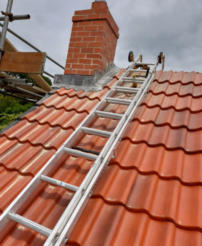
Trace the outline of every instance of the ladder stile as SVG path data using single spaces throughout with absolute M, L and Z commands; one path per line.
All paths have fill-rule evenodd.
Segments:
M 47 237 L 44 246 L 59 245 L 63 242 L 66 236 L 68 236 L 82 211 L 91 193 L 93 188 L 104 169 L 112 158 L 114 150 L 124 133 L 128 124 L 133 116 L 136 109 L 140 103 L 150 84 L 154 77 L 154 73 L 158 64 L 158 60 L 156 64 L 140 63 L 140 55 L 127 69 L 120 78 L 106 94 L 90 113 L 82 122 L 50 159 L 35 176 L 31 181 L 0 216 L 0 231 L 8 223 L 8 219 L 17 222 L 46 236 Z M 36 188 L 39 182 L 44 182 L 70 190 L 74 192 L 72 198 L 56 224 L 52 230 L 26 218 L 16 213 L 16 212 L 20 207 L 29 197 Z M 48 176 L 48 173 L 59 168 L 60 162 L 58 161 L 64 154 L 68 154 L 77 158 L 83 158 L 94 161 L 93 163 L 79 187 L 56 179 Z M 100 153 L 80 147 L 77 143 L 83 133 L 108 138 Z M 118 120 L 115 128 L 111 131 L 97 129 L 89 126 L 92 121 L 95 117 L 110 118 L 108 119 Z M 123 105 L 127 105 L 125 112 L 121 114 L 101 110 L 103 104 L 108 103 Z M 129 72 L 142 71 L 134 69 L 136 63 L 141 69 L 141 64 L 149 66 L 150 71 L 147 75 L 147 77 L 134 77 L 136 78 L 126 77 L 131 73 Z M 111 96 L 114 91 L 126 93 L 134 93 L 133 99 L 117 98 Z M 139 88 L 131 88 L 119 85 L 123 82 L 140 83 Z

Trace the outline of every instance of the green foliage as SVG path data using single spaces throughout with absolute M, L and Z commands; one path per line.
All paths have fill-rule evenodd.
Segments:
M 9 124 L 13 121 L 16 120 L 19 115 L 26 111 L 31 107 L 33 106 L 33 103 L 28 102 L 30 103 L 24 102 L 23 100 L 12 98 L 14 97 L 0 95 L 0 130 L 7 126 Z
M 19 115 L 17 114 L 0 114 L 0 130 L 2 130 L 4 128 L 13 121 L 16 120 Z
M 13 97 L 0 95 L 0 131 L 13 121 L 17 119 L 19 115 L 23 113 L 33 106 L 33 103 L 22 101 L 24 100 L 17 99 Z M 31 83 L 37 86 L 38 86 L 33 79 L 29 78 L 27 74 L 19 73 L 13 73 L 9 72 L 8 74 L 11 75 L 16 78 L 21 79 L 26 79 L 27 83 Z M 43 76 L 44 80 L 50 85 L 52 85 L 52 83 L 50 79 L 46 76 Z

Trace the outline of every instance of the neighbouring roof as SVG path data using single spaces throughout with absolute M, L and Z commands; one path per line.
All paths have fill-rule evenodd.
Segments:
M 67 245 L 85 245 L 89 246 L 116 245 L 136 245 L 141 246 L 152 245 L 193 246 L 202 245 L 202 73 L 188 72 L 165 72 L 159 71 L 127 129 L 127 130 L 116 151 L 116 157 L 112 160 L 96 186 L 94 192 L 73 231 Z M 110 87 L 119 77 L 120 73 L 101 91 L 88 93 L 61 88 L 44 100 L 31 112 L 23 116 L 21 120 L 13 126 L 2 133 L 0 139 L 0 214 L 4 210 L 54 153 L 100 100 Z M 63 189 L 48 184 L 42 192 L 34 197 L 32 203 L 21 214 L 52 229 L 73 194 Z M 67 156 L 60 160 L 62 166 L 51 176 L 75 185 L 79 185 L 93 162 L 78 158 Z M 39 245 L 43 243 L 44 237 L 18 224 L 4 238 L 0 245 Z M 100 151 L 105 141 L 102 137 L 91 136 L 81 139 L 79 146 Z M 93 122 L 93 127 L 111 131 L 114 127 L 117 121 L 99 118 Z M 113 106 L 104 109 L 120 113 L 125 110 L 125 106 Z

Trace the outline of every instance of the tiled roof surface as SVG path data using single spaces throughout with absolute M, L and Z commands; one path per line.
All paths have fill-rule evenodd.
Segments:
M 202 245 L 202 74 L 198 73 L 172 72 L 160 72 L 156 73 L 155 79 L 128 127 L 126 132 L 116 151 L 116 157 L 112 160 L 96 186 L 95 190 L 68 241 L 68 245 L 85 245 L 89 246 L 116 245 L 154 245 L 195 246 Z M 1 213 L 21 190 L 53 154 L 109 89 L 110 84 L 100 92 L 92 93 L 76 92 L 72 90 L 60 89 L 44 101 L 33 111 L 24 116 L 20 122 L 4 132 L 0 138 L 0 209 Z M 52 229 L 72 195 L 72 193 L 51 185 L 47 185 L 37 196 L 33 197 L 33 202 L 21 214 Z M 62 166 L 51 176 L 75 185 L 79 185 L 93 162 L 78 158 L 67 156 L 59 160 Z M 1 245 L 39 245 L 43 243 L 44 237 L 18 225 L 5 234 Z M 80 140 L 79 146 L 100 151 L 106 140 L 100 137 L 87 136 Z M 118 121 L 100 118 L 91 124 L 98 129 L 112 130 Z M 125 106 L 109 105 L 104 109 L 120 113 L 125 110 Z

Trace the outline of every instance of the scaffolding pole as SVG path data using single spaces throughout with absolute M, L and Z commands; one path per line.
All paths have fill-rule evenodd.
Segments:
M 2 33 L 0 41 L 0 61 L 4 50 L 4 45 L 6 37 L 7 29 L 8 29 L 9 19 L 9 14 L 11 14 L 12 4 L 13 6 L 13 0 L 8 0 L 7 4 L 6 13 L 3 26 L 2 31 Z

